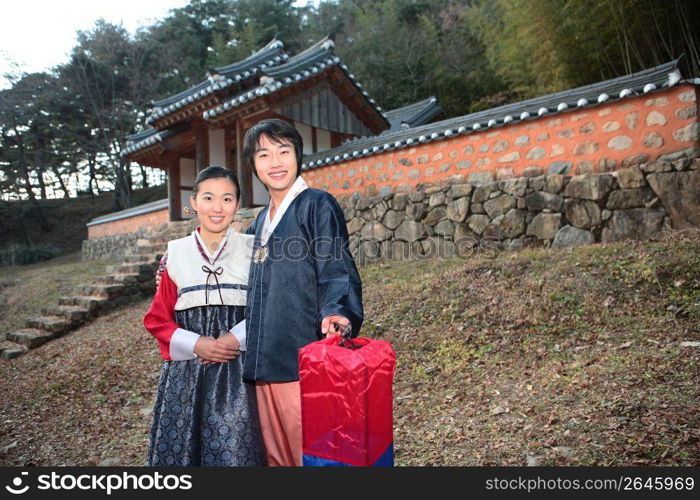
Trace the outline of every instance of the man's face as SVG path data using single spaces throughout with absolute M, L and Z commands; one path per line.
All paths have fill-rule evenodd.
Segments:
M 263 134 L 259 139 L 256 150 L 254 154 L 254 162 L 256 171 L 261 182 L 267 186 L 271 193 L 276 192 L 284 195 L 290 189 L 296 179 L 298 168 L 296 156 L 293 144 L 285 139 L 282 139 L 283 142 L 279 143 L 273 141 Z

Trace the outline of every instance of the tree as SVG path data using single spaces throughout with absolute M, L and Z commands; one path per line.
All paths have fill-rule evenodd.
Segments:
M 74 97 L 71 103 L 76 114 L 84 121 L 82 128 L 78 123 L 76 137 L 90 164 L 102 164 L 115 188 L 115 203 L 118 208 L 129 207 L 132 187 L 131 164 L 119 154 L 125 145 L 125 137 L 134 131 L 137 126 L 143 123 L 145 116 L 143 110 L 151 99 L 156 95 L 172 65 L 172 61 L 157 52 L 157 47 L 148 31 L 141 31 L 132 39 L 124 28 L 99 20 L 92 31 L 78 33 L 78 45 L 74 48 L 69 62 L 59 68 L 61 80 Z

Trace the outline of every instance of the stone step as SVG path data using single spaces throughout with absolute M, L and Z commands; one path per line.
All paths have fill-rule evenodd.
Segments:
M 106 308 L 106 305 L 110 299 L 91 296 L 76 295 L 78 296 L 67 296 L 59 297 L 58 305 L 67 306 L 76 306 L 88 311 L 88 315 L 92 316 L 96 314 L 100 311 Z
M 147 245 L 137 246 L 133 252 L 133 255 L 153 255 L 157 254 L 161 256 L 166 252 L 167 248 L 167 241 L 162 243 L 158 242 Z M 161 260 L 159 256 L 157 260 Z
M 89 315 L 89 311 L 85 308 L 79 306 L 60 305 L 42 309 L 42 314 L 45 316 L 56 316 L 65 318 L 76 324 L 85 320 Z
M 71 321 L 64 317 L 54 316 L 41 316 L 37 317 L 29 318 L 26 323 L 28 328 L 34 328 L 47 331 L 58 336 L 72 329 L 73 325 Z
M 7 333 L 7 340 L 25 347 L 31 349 L 38 347 L 55 337 L 55 335 L 49 332 L 40 329 L 32 328 L 23 329 Z
M 82 285 L 75 288 L 77 295 L 84 296 L 88 296 L 107 299 L 112 299 L 128 293 L 130 291 L 131 285 L 127 286 L 118 284 L 104 285 L 90 284 L 92 285 Z
M 26 353 L 29 349 L 25 346 L 11 341 L 0 341 L 0 359 L 5 360 L 10 360 L 22 355 Z
M 148 273 L 153 274 L 157 270 L 158 266 L 158 262 L 153 262 L 149 263 L 122 264 L 107 267 L 107 274 L 143 274 Z
M 151 271 L 146 273 L 138 274 L 128 273 L 130 274 L 112 274 L 96 278 L 93 280 L 93 284 L 98 285 L 133 285 L 142 281 L 146 281 L 149 279 L 153 279 L 153 272 Z
M 123 263 L 125 264 L 146 263 L 159 262 L 162 256 L 162 252 L 153 254 L 152 253 L 138 254 L 134 254 L 126 255 L 123 259 Z

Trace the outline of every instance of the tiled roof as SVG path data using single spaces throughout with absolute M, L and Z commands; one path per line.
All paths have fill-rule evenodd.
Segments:
M 626 98 L 662 90 L 676 85 L 682 79 L 677 67 L 678 59 L 640 72 L 585 86 L 494 108 L 412 128 L 391 130 L 376 136 L 359 138 L 345 143 L 339 147 L 306 156 L 301 168 L 306 170 L 355 158 L 367 156 L 390 150 L 399 149 L 446 138 L 470 133 L 521 121 L 532 120 L 544 116 L 551 116 L 567 111 L 598 106 L 604 103 L 618 101 Z
M 227 101 L 209 110 L 205 111 L 203 115 L 205 119 L 210 119 L 253 99 L 276 92 L 283 88 L 317 74 L 330 66 L 337 65 L 341 68 L 359 91 L 380 115 L 385 116 L 381 108 L 367 93 L 362 87 L 357 79 L 333 52 L 334 43 L 331 39 L 325 38 L 304 51 L 289 59 L 286 63 L 263 70 L 260 85 L 245 92 L 240 93 Z
M 177 134 L 182 130 L 178 127 L 161 131 L 159 131 L 153 128 L 148 128 L 141 132 L 126 137 L 127 141 L 127 146 L 121 151 L 120 155 L 124 156 L 162 141 L 167 138 Z
M 427 123 L 440 114 L 442 110 L 437 103 L 437 99 L 433 96 L 412 104 L 385 112 L 386 117 L 390 124 L 390 131 L 396 130 L 401 128 L 403 124 L 409 127 L 419 126 Z
M 280 41 L 274 40 L 263 48 L 244 60 L 233 64 L 217 68 L 213 71 L 211 77 L 184 91 L 161 101 L 153 102 L 155 108 L 145 122 L 149 124 L 170 114 L 206 96 L 254 76 L 264 70 L 284 62 L 290 57 L 284 52 L 284 44 Z

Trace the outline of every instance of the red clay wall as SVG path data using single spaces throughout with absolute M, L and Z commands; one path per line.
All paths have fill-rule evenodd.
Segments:
M 665 91 L 586 109 L 576 110 L 538 119 L 379 154 L 305 171 L 303 177 L 311 185 L 341 196 L 356 192 L 369 196 L 388 192 L 412 191 L 416 185 L 423 183 L 465 182 L 476 173 L 483 178 L 490 171 L 496 180 L 523 175 L 539 175 L 564 163 L 570 164 L 570 175 L 610 171 L 656 159 L 660 156 L 693 147 L 698 145 L 698 130 L 696 92 L 695 86 L 684 84 Z
M 114 221 L 88 227 L 88 239 L 127 233 L 132 233 L 143 227 L 149 226 L 154 226 L 167 223 L 169 220 L 169 209 L 165 209 Z

